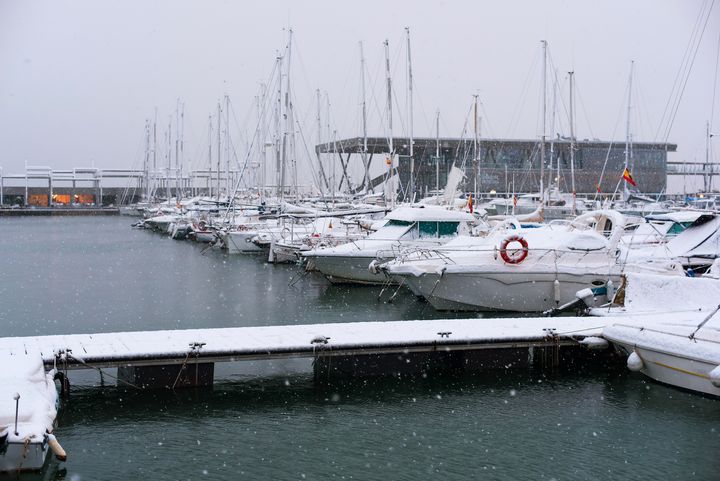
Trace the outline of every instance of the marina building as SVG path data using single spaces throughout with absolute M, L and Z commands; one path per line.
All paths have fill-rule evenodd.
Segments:
M 453 165 L 464 170 L 465 176 L 461 189 L 467 192 L 474 191 L 477 182 L 477 193 L 538 192 L 540 183 L 541 144 L 536 140 L 483 139 L 476 143 L 471 139 L 445 138 L 414 138 L 413 151 L 416 190 L 422 193 L 444 187 L 448 173 Z M 546 182 L 558 183 L 561 189 L 570 192 L 572 188 L 571 174 L 574 169 L 575 189 L 578 194 L 595 194 L 600 184 L 600 192 L 613 193 L 621 178 L 625 162 L 625 144 L 598 140 L 576 140 L 574 147 L 574 167 L 571 163 L 571 142 L 568 138 L 547 139 L 545 147 Z M 671 143 L 632 143 L 630 167 L 641 192 L 648 194 L 662 193 L 666 190 L 668 167 L 668 152 L 675 152 L 678 146 Z M 364 140 L 361 136 L 316 146 L 316 151 L 322 155 L 337 156 L 342 168 L 340 174 L 336 174 L 340 188 L 346 188 L 349 179 L 351 188 L 362 189 Z M 388 139 L 383 137 L 367 138 L 367 157 L 370 167 L 372 187 L 379 185 L 384 178 L 388 152 Z M 408 138 L 397 138 L 393 140 L 401 186 L 409 186 L 410 166 L 410 143 Z

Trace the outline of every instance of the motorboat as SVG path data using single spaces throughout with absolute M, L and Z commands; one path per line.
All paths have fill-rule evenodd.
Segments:
M 384 225 L 364 239 L 353 241 L 334 247 L 314 249 L 301 254 L 307 260 L 309 268 L 319 271 L 329 280 L 334 283 L 382 284 L 388 282 L 388 278 L 376 269 L 370 270 L 370 263 L 376 265 L 390 260 L 401 254 L 404 249 L 422 247 L 437 247 L 448 242 L 460 234 L 469 234 L 476 219 L 473 215 L 465 212 L 423 205 L 396 208 L 385 217 Z
M 415 294 L 423 297 L 438 310 L 540 312 L 558 307 L 574 300 L 577 292 L 585 288 L 591 288 L 600 304 L 614 293 L 614 287 L 619 285 L 622 273 L 627 271 L 658 272 L 670 275 L 685 275 L 678 262 L 647 260 L 630 264 L 618 262 L 618 244 L 624 232 L 625 218 L 616 211 L 602 210 L 586 213 L 570 221 L 556 220 L 537 228 L 496 230 L 471 245 L 446 244 L 443 248 L 402 256 L 382 266 L 382 270 L 389 276 L 400 278 Z
M 623 320 L 604 327 L 602 336 L 627 357 L 627 366 L 632 371 L 641 373 L 659 382 L 702 393 L 720 396 L 720 282 L 717 278 L 707 277 L 695 278 L 683 277 L 675 278 L 635 274 L 626 276 L 621 305 L 590 310 L 592 315 L 619 317 Z
M 665 242 L 659 244 L 635 247 L 631 244 L 624 249 L 620 256 L 624 261 L 633 262 L 638 259 L 646 259 L 650 258 L 671 260 L 679 262 L 687 269 L 692 269 L 697 272 L 703 272 L 708 269 L 715 259 L 720 258 L 720 216 L 713 213 L 701 213 L 697 218 L 676 235 Z
M 64 459 L 65 454 L 52 433 L 57 414 L 58 394 L 54 379 L 55 369 L 46 372 L 40 353 L 36 355 L 14 356 L 2 356 L 3 371 L 0 375 L 0 442 L 0 473 L 39 470 L 43 468 L 49 452 L 53 450 L 60 459 Z

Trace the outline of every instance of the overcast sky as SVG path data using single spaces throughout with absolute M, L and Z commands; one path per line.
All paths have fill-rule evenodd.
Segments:
M 567 102 L 567 72 L 574 69 L 577 86 L 577 137 L 624 140 L 628 77 L 631 60 L 635 60 L 633 130 L 635 141 L 664 140 L 660 124 L 700 12 L 713 0 L 525 1 L 488 2 L 472 1 L 174 1 L 44 1 L 0 0 L 0 165 L 5 173 L 22 173 L 25 165 L 47 165 L 56 169 L 91 166 L 110 168 L 138 167 L 142 158 L 144 121 L 158 109 L 159 122 L 166 125 L 179 97 L 185 104 L 186 157 L 197 164 L 206 153 L 207 117 L 214 111 L 217 100 L 227 93 L 232 100 L 237 136 L 254 128 L 252 108 L 260 83 L 268 79 L 277 52 L 285 46 L 287 26 L 294 30 L 292 76 L 297 112 L 307 136 L 316 139 L 314 93 L 318 88 L 330 98 L 332 127 L 340 137 L 360 136 L 360 96 L 359 41 L 363 41 L 367 65 L 370 134 L 385 135 L 381 122 L 383 95 L 383 41 L 388 37 L 399 109 L 394 113 L 396 135 L 406 134 L 405 95 L 405 27 L 410 27 L 415 91 L 415 136 L 434 136 L 434 114 L 440 109 L 441 135 L 459 137 L 475 93 L 482 101 L 483 137 L 539 138 L 541 39 L 547 39 L 552 68 L 556 68 L 562 102 Z M 720 27 L 720 5 L 713 7 L 668 140 L 679 145 L 675 160 L 704 160 L 705 120 L 710 120 Z M 568 134 L 561 101 L 555 132 Z M 716 98 L 713 117 L 718 125 L 720 99 Z

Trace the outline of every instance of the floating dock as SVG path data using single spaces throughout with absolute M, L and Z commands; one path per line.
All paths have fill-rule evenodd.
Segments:
M 0 360 L 9 356 L 40 355 L 47 369 L 56 368 L 61 371 L 96 368 L 118 368 L 118 379 L 132 385 L 141 378 L 143 387 L 177 387 L 177 383 L 188 384 L 206 384 L 213 382 L 206 371 L 199 379 L 192 379 L 196 372 L 195 365 L 211 365 L 217 362 L 289 358 L 314 358 L 316 369 L 328 374 L 324 361 L 333 359 L 329 374 L 348 375 L 392 374 L 398 369 L 402 373 L 423 371 L 432 360 L 433 356 L 452 357 L 454 366 L 460 360 L 479 368 L 510 367 L 526 367 L 542 364 L 551 352 L 554 358 L 549 364 L 557 364 L 563 351 L 581 349 L 584 338 L 600 336 L 604 326 L 612 322 L 614 318 L 567 317 L 543 318 L 508 318 L 341 323 L 182 330 L 149 331 L 0 338 Z M 191 366 L 192 376 L 183 375 L 176 381 L 180 368 Z M 174 376 L 162 376 L 162 369 L 173 370 Z M 176 386 L 166 384 L 171 378 Z

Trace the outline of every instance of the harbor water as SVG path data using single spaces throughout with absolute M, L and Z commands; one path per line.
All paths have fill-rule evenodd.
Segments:
M 447 373 L 405 378 L 347 379 L 320 386 L 314 382 L 310 360 L 217 365 L 215 388 L 170 391 L 117 389 L 111 377 L 92 372 L 71 372 L 71 397 L 61 406 L 56 434 L 70 457 L 65 464 L 53 460 L 42 474 L 23 475 L 21 479 L 118 480 L 225 480 L 246 479 L 301 480 L 455 480 L 478 479 L 501 480 L 720 480 L 720 401 L 657 384 L 617 366 L 596 366 L 578 373 L 567 368 L 552 372 L 506 370 L 480 374 Z M 333 286 L 290 265 L 270 265 L 258 256 L 228 255 L 191 242 L 181 242 L 130 226 L 132 219 L 121 217 L 25 218 L 0 218 L 2 242 L 0 249 L 0 336 L 13 336 L 338 322 L 470 317 L 466 314 L 439 313 L 401 289 L 393 302 L 386 302 L 395 289 L 381 293 L 381 288 Z M 494 319 L 477 315 L 479 323 L 492 323 Z

